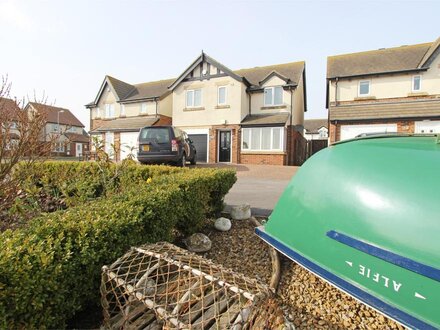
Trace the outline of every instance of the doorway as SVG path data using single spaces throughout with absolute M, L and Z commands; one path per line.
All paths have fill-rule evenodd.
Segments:
M 219 131 L 219 156 L 218 158 L 219 162 L 227 162 L 227 163 L 231 162 L 231 131 Z

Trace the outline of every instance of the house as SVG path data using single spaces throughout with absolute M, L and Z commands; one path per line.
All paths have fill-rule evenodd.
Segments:
M 18 127 L 20 120 L 20 112 L 21 110 L 18 104 L 13 100 L 8 98 L 0 97 L 0 116 L 1 128 L 0 143 L 3 147 L 3 143 L 5 143 L 5 150 L 10 150 L 11 145 L 17 142 L 19 138 L 20 134 Z
M 302 136 L 306 105 L 305 62 L 295 62 L 233 71 L 203 52 L 169 87 L 173 97 L 172 108 L 173 125 L 185 130 L 196 145 L 199 161 L 212 163 L 223 162 L 228 163 L 293 165 L 294 139 Z
M 308 140 L 320 140 L 324 139 L 327 140 L 328 138 L 328 119 L 307 119 L 305 120 L 304 121 L 304 137 Z
M 42 135 L 44 140 L 53 142 L 53 147 L 52 154 L 58 156 L 80 157 L 84 152 L 89 150 L 89 135 L 84 131 L 84 126 L 73 114 L 70 110 L 63 108 L 48 105 L 34 102 L 29 102 L 24 109 L 30 115 L 35 112 L 39 113 L 45 117 L 46 123 Z
M 104 141 L 106 150 L 116 160 L 124 159 L 137 145 L 137 137 L 141 127 L 153 125 L 173 125 L 185 130 L 196 146 L 198 161 L 213 163 L 218 162 L 276 164 L 284 165 L 293 164 L 294 140 L 302 137 L 304 116 L 306 108 L 305 62 L 297 62 L 232 71 L 203 52 L 178 78 L 138 84 L 130 84 L 109 76 L 106 76 L 94 101 L 85 106 L 90 110 L 91 134 Z
M 329 112 L 330 132 L 330 143 L 351 138 L 363 133 L 383 133 L 387 132 L 410 133 L 440 133 L 440 38 L 433 42 L 328 57 L 327 66 L 327 107 Z
M 126 158 L 130 154 L 136 156 L 137 139 L 140 128 L 153 125 L 171 125 L 172 103 L 173 98 L 168 87 L 175 79 L 157 81 L 138 84 L 129 84 L 110 76 L 106 76 L 96 96 L 94 101 L 86 105 L 90 112 L 90 135 L 105 143 L 105 151 L 116 160 L 121 160 Z

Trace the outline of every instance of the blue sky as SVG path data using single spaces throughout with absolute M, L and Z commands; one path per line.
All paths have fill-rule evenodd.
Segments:
M 326 117 L 325 100 L 326 57 L 332 55 L 434 41 L 439 36 L 440 1 L 182 1 L 8 1 L 0 0 L 0 75 L 7 75 L 12 83 L 12 95 L 19 97 L 47 94 L 49 103 L 68 108 L 88 127 L 90 115 L 83 105 L 93 100 L 105 75 L 108 74 L 130 83 L 144 82 L 176 77 L 199 55 L 202 50 L 231 69 L 235 69 L 306 60 L 308 108 L 306 118 Z

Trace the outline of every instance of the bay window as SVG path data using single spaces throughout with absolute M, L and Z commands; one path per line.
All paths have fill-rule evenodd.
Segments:
M 242 151 L 283 151 L 284 145 L 284 127 L 259 127 L 257 128 L 242 128 Z

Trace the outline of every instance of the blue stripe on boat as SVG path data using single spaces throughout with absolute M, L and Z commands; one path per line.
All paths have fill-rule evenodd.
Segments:
M 435 280 L 440 282 L 440 270 L 394 253 L 389 251 L 372 245 L 361 241 L 341 233 L 332 230 L 327 232 L 327 236 L 339 242 L 361 251 L 370 255 L 374 256 L 391 263 L 424 276 Z
M 257 227 L 255 231 L 257 235 L 269 244 L 282 253 L 332 284 L 341 289 L 368 305 L 380 311 L 391 318 L 405 325 L 414 329 L 438 329 L 431 325 L 401 310 L 386 303 L 374 296 L 368 293 L 321 267 L 304 257 L 273 237 L 266 233 L 262 227 Z

